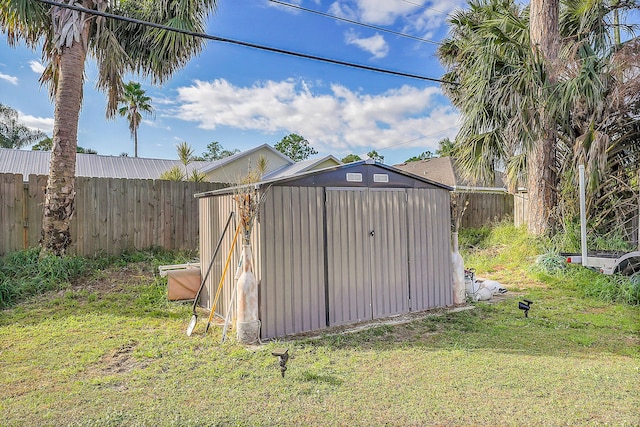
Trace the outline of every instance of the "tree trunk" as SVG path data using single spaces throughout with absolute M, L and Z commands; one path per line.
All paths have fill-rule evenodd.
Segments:
M 134 132 L 134 157 L 137 158 L 138 156 L 138 143 L 137 128 Z
M 76 156 L 78 123 L 81 106 L 84 65 L 86 56 L 86 49 L 83 42 L 73 42 L 72 46 L 61 48 L 59 71 L 55 100 L 53 143 L 50 165 L 50 172 L 47 184 L 44 203 L 42 251 L 61 255 L 65 254 L 72 241 L 70 233 L 70 222 L 74 212 Z
M 559 0 L 531 0 L 530 7 L 530 39 L 534 57 L 542 60 L 547 76 L 547 81 L 542 82 L 540 99 L 541 105 L 539 113 L 540 121 L 538 129 L 538 137 L 527 157 L 529 204 L 528 229 L 530 233 L 538 235 L 546 232 L 550 225 L 552 211 L 557 202 L 556 142 L 555 121 L 546 107 L 547 97 L 556 81 L 556 71 L 559 47 Z
M 555 140 L 556 138 L 555 132 L 547 128 L 539 140 L 534 145 L 528 155 L 528 195 L 529 199 L 528 210 L 528 230 L 530 234 L 539 235 L 544 234 L 551 227 L 552 212 L 557 203 L 557 184 Z M 549 124 L 548 120 L 545 125 Z

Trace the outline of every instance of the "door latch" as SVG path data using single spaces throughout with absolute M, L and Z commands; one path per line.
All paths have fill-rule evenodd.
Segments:
M 373 230 L 371 231 L 370 232 L 370 236 L 374 236 L 375 235 L 375 231 Z

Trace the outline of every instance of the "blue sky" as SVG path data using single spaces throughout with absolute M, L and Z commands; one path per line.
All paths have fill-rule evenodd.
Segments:
M 208 143 L 218 140 L 224 148 L 244 150 L 265 143 L 273 145 L 290 133 L 301 134 L 321 155 L 330 154 L 340 158 L 350 153 L 362 155 L 373 149 L 383 155 L 387 164 L 399 163 L 426 150 L 434 152 L 439 141 L 445 137 L 454 138 L 459 126 L 458 114 L 443 94 L 438 83 L 388 75 L 272 53 L 220 42 L 207 41 L 204 50 L 160 88 L 136 76 L 130 80 L 139 81 L 152 99 L 155 115 L 145 118 L 139 129 L 139 157 L 176 159 L 175 145 L 182 141 L 188 142 L 197 154 L 204 152 Z M 218 10 L 208 21 L 207 34 L 359 64 L 437 78 L 442 77 L 443 71 L 435 55 L 437 45 L 399 36 L 279 5 L 267 0 L 220 0 Z M 462 0 L 290 0 L 300 6 L 437 42 L 447 35 L 446 15 L 466 3 Z M 10 48 L 3 34 L 0 44 L 0 102 L 18 110 L 22 121 L 51 135 L 53 124 L 53 106 L 46 89 L 37 82 L 42 69 L 40 52 L 21 47 Z M 133 154 L 133 144 L 125 118 L 105 119 L 105 95 L 95 89 L 96 75 L 95 62 L 88 60 L 83 105 L 79 124 L 78 145 L 106 155 Z

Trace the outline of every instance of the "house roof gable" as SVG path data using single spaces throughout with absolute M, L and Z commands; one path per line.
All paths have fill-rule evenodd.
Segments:
M 295 163 L 294 161 L 266 143 L 248 150 L 237 153 L 231 156 L 225 157 L 221 159 L 211 162 L 200 170 L 201 172 L 206 174 L 210 173 L 216 169 L 220 168 L 224 166 L 242 159 L 249 156 L 258 151 L 266 149 L 270 151 L 274 155 L 281 158 L 287 163 L 291 164 Z
M 502 178 L 502 173 L 496 171 L 495 176 L 495 182 L 484 185 L 481 183 L 475 183 L 465 178 L 456 165 L 455 158 L 451 157 L 437 157 L 419 161 L 402 163 L 394 166 L 400 169 L 417 176 L 424 177 L 449 186 L 459 190 L 473 191 L 475 190 L 498 191 L 502 192 L 506 191 L 506 186 Z
M 337 158 L 331 155 L 328 155 L 323 157 L 304 160 L 290 164 L 269 173 L 264 176 L 264 180 L 269 180 L 283 178 L 299 174 L 313 170 L 316 170 L 318 165 L 320 165 L 325 162 L 333 162 L 335 166 L 342 164 Z

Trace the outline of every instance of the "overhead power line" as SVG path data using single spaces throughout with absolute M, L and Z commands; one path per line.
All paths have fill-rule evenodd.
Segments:
M 426 10 L 431 10 L 444 15 L 448 15 L 449 14 L 445 12 L 431 7 L 425 6 L 421 4 L 408 0 L 400 0 L 404 2 L 415 6 Z
M 345 18 L 311 9 L 305 8 L 298 5 L 277 0 L 269 0 L 270 2 L 311 13 L 337 20 L 372 29 L 415 40 L 422 42 L 440 45 L 441 43 L 411 35 L 380 27 Z
M 150 27 L 214 41 L 228 43 L 275 53 L 323 62 L 332 64 L 397 76 L 445 84 L 457 85 L 457 83 L 410 73 L 401 72 L 338 60 L 266 46 L 248 42 L 215 36 L 204 33 L 199 33 L 142 20 L 90 9 L 49 0 L 35 0 L 42 3 L 82 12 L 89 14 L 136 24 L 143 25 Z

